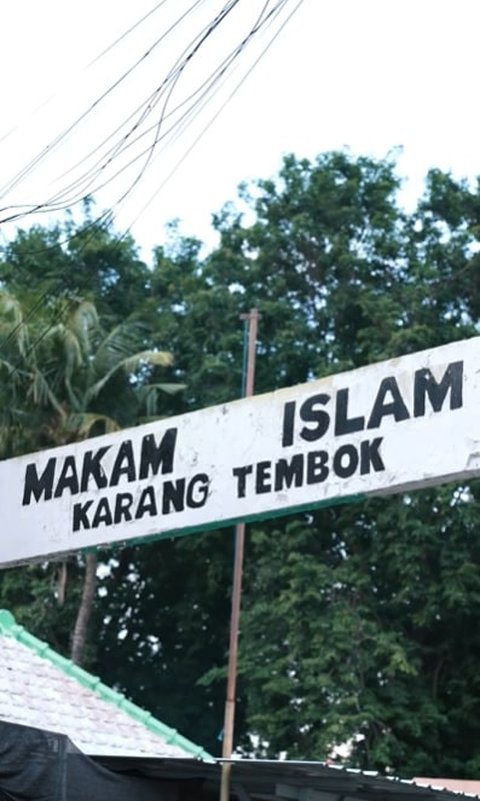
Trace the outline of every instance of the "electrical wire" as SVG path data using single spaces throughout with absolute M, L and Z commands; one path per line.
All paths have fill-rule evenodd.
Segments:
M 154 160 L 154 149 L 163 138 L 173 133 L 170 143 L 178 137 L 211 97 L 209 90 L 213 87 L 219 87 L 222 78 L 248 43 L 268 21 L 272 22 L 290 0 L 279 0 L 274 7 L 266 14 L 271 0 L 266 0 L 256 22 L 244 38 L 196 90 L 169 112 L 167 108 L 177 82 L 188 64 L 207 39 L 238 3 L 240 0 L 230 0 L 208 26 L 190 42 L 173 66 L 167 76 L 147 100 L 147 105 L 142 104 L 127 118 L 127 122 L 143 109 L 141 116 L 142 120 L 155 108 L 161 97 L 161 89 L 173 81 L 163 105 L 159 120 L 147 130 L 138 135 L 137 139 L 127 143 L 124 135 L 120 152 L 131 146 L 154 129 L 155 135 L 150 147 L 140 153 L 127 165 L 118 171 L 119 175 L 129 166 L 143 156 L 147 157 L 136 179 L 111 208 L 106 211 L 67 240 L 71 241 L 75 235 L 83 234 L 88 227 L 92 228 L 92 238 L 100 227 L 110 228 L 115 216 L 115 212 L 140 181 L 147 167 Z M 234 96 L 304 0 L 300 0 L 253 63 L 220 107 L 137 215 L 134 220 L 118 239 L 117 243 L 123 241 L 133 226 L 185 160 Z M 147 52 L 87 109 L 68 129 L 54 139 L 55 144 L 64 137 L 111 91 L 147 57 L 151 49 Z M 160 134 L 162 123 L 194 98 L 195 102 L 165 134 Z M 54 294 L 55 286 L 51 285 L 39 298 L 24 317 L 24 322 L 35 316 L 48 298 Z M 167 0 L 159 3 L 130 29 L 97 57 L 99 59 Z M 57 322 L 56 315 L 39 335 L 31 347 L 35 348 L 43 339 Z M 49 204 L 35 204 L 31 211 L 18 214 L 12 218 L 17 219 L 40 210 Z M 18 329 L 18 325 L 0 345 L 0 350 L 12 339 Z M 196 0 L 183 17 L 185 17 L 204 0 Z M 138 123 L 130 129 L 130 134 L 138 128 Z M 103 141 L 108 142 L 114 136 L 112 134 Z M 88 243 L 88 236 L 82 247 Z M 61 200 L 58 194 L 54 199 Z M 45 148 L 39 155 L 47 152 Z M 204 92 L 197 97 L 205 86 Z M 124 122 L 115 133 L 124 126 Z M 157 46 L 158 39 L 152 47 Z M 180 21 L 178 19 L 172 28 Z
M 20 327 L 35 316 L 55 290 L 55 288 L 52 284 L 48 289 L 43 292 L 35 302 L 27 311 L 23 318 L 23 320 L 12 328 L 9 333 L 0 344 L 0 350 L 3 350 L 15 336 Z M 161 0 L 152 8 L 131 26 L 92 60 L 85 69 L 88 69 L 98 62 L 109 52 L 143 23 L 147 19 L 167 2 L 167 0 Z M 96 229 L 101 226 L 102 222 L 107 227 L 111 222 L 113 218 L 111 212 L 107 211 L 93 222 L 92 226 Z M 49 331 L 52 325 L 56 324 L 56 318 L 44 331 L 33 345 L 34 348 Z M 16 126 L 0 138 L 0 143 L 4 141 L 20 127 Z M 46 106 L 53 99 L 51 97 L 41 103 L 34 111 L 34 114 Z M 73 236 L 68 239 L 65 243 L 57 243 L 50 248 L 55 249 L 73 239 L 80 232 L 76 232 Z M 205 0 L 199 0 L 191 7 L 193 8 L 201 4 Z M 4 239 L 8 245 L 3 229 L 1 232 Z M 85 225 L 82 229 L 82 234 L 86 229 Z M 44 247 L 41 252 L 46 252 Z M 84 246 L 88 243 L 88 237 L 87 240 Z
M 284 28 L 300 7 L 304 0 L 299 0 L 295 6 L 279 28 L 272 39 L 267 44 L 238 83 L 224 101 L 220 107 L 203 128 L 166 177 L 159 186 L 142 207 L 137 215 L 130 223 L 126 230 L 126 234 L 130 233 L 133 227 L 179 169 L 199 142 L 211 127 L 227 106 L 248 78 L 258 64 L 274 43 Z
M 17 363 L 13 368 L 9 374 L 10 379 L 17 374 L 19 374 L 22 362 L 26 360 L 32 353 L 34 353 L 40 343 L 47 337 L 50 332 L 63 318 L 73 306 L 74 300 L 71 298 L 67 298 L 62 306 L 56 311 L 47 325 L 42 330 L 36 338 L 30 345 Z M 17 324 L 7 339 L 10 340 L 14 334 L 24 323 L 26 318 L 25 317 L 22 323 Z M 4 348 L 4 342 L 0 347 Z
M 131 128 L 107 155 L 107 159 L 102 161 L 98 160 L 92 168 L 60 191 L 50 197 L 46 202 L 20 207 L 10 208 L 13 213 L 3 217 L 3 222 L 11 222 L 34 213 L 57 211 L 70 207 L 86 197 L 102 189 L 117 178 L 140 159 L 144 159 L 143 164 L 127 190 L 119 197 L 118 203 L 128 196 L 143 177 L 152 159 L 156 147 L 164 135 L 162 131 L 164 121 L 176 112 L 190 99 L 194 99 L 205 85 L 207 93 L 211 89 L 269 18 L 285 5 L 288 0 L 281 0 L 266 14 L 269 4 L 268 0 L 256 22 L 241 42 L 204 82 L 185 100 L 167 113 L 168 106 L 177 83 L 188 65 L 211 35 L 237 5 L 240 0 L 230 0 L 210 23 L 183 52 L 163 81 L 149 97 L 144 105 L 136 108 L 141 111 L 140 116 Z M 142 151 L 111 175 L 102 183 L 95 185 L 94 181 L 105 171 L 119 155 L 150 132 L 153 128 L 155 132 L 153 139 L 148 148 Z M 162 108 L 160 116 L 155 125 L 131 139 L 132 135 L 160 101 L 165 88 L 167 92 Z M 77 119 L 77 123 L 93 108 L 138 65 L 166 35 L 166 33 L 152 44 L 143 56 L 91 105 L 89 109 Z M 167 33 L 198 5 L 198 0 L 169 28 Z M 201 107 L 197 98 L 194 105 L 186 111 L 186 117 L 191 116 L 191 112 Z M 171 125 L 178 125 L 184 121 L 184 116 Z M 67 132 L 63 132 L 55 141 L 59 141 Z M 76 195 L 70 193 L 78 189 Z M 73 125 L 66 130 L 72 131 Z M 204 95 L 200 95 L 201 102 Z
M 99 62 L 104 56 L 110 52 L 122 41 L 142 24 L 158 10 L 165 5 L 168 0 L 160 0 L 154 7 L 132 25 L 122 34 L 93 59 L 87 64 L 87 69 Z
M 124 146 L 124 150 L 131 147 L 154 129 L 157 133 L 154 143 L 137 155 L 106 182 L 96 187 L 96 191 L 103 188 L 111 181 L 139 159 L 146 155 L 151 158 L 153 154 L 153 146 L 155 146 L 173 130 L 174 130 L 182 123 L 181 127 L 182 131 L 187 123 L 204 107 L 205 101 L 210 99 L 212 92 L 211 90 L 219 81 L 238 55 L 258 29 L 261 21 L 261 15 L 247 36 L 224 60 L 219 66 L 214 74 L 206 80 L 185 100 L 180 103 L 169 113 L 165 113 L 168 97 L 164 104 L 161 120 L 140 134 L 135 139 Z M 202 90 L 204 90 L 193 107 L 189 107 L 179 119 L 173 123 L 171 128 L 164 133 L 159 134 L 161 123 Z M 282 0 L 265 18 L 264 22 L 268 22 L 270 17 L 275 14 L 286 0 Z M 88 176 L 84 174 L 76 183 L 76 187 L 80 190 L 81 186 L 80 181 L 86 181 Z M 127 194 L 134 189 L 132 185 Z M 69 188 L 73 188 L 75 184 L 71 184 Z M 102 170 L 100 165 L 99 172 Z M 97 165 L 101 162 L 97 161 Z M 141 169 L 145 170 L 145 166 Z
M 177 18 L 173 25 L 160 37 L 156 41 L 142 58 L 137 61 L 134 67 L 138 65 L 146 56 L 151 51 L 153 47 L 158 45 L 160 41 L 184 19 L 192 10 L 200 5 L 205 0 L 196 0 L 182 16 Z M 24 322 L 32 318 L 44 304 L 55 289 L 54 285 L 50 287 L 44 291 L 34 304 L 30 308 L 24 318 Z M 102 222 L 106 226 L 110 225 L 113 218 L 113 211 L 109 210 L 92 222 L 93 234 L 94 235 L 95 229 L 99 228 Z M 18 325 L 11 330 L 9 334 L 0 345 L 0 349 L 3 349 L 13 338 L 19 327 Z M 223 11 L 227 13 L 237 4 L 238 0 L 233 0 L 224 7 Z M 73 127 L 72 125 L 67 131 L 60 134 L 55 141 L 56 142 L 65 136 Z M 113 86 L 118 85 L 121 80 L 133 69 L 131 67 Z M 11 219 L 16 219 L 26 215 L 21 214 L 17 215 L 11 215 L 11 218 L 6 218 L 4 221 Z M 40 211 L 43 204 L 38 204 L 30 213 L 34 211 Z M 212 30 L 215 26 L 215 19 L 212 25 L 211 23 L 209 27 Z M 82 119 L 88 111 L 77 120 Z M 101 98 L 105 97 L 107 93 L 104 93 Z M 89 108 L 94 108 L 94 104 Z M 115 44 L 113 42 L 112 48 Z
M 92 179 L 91 173 L 86 173 L 59 193 L 51 198 L 43 204 L 44 208 L 38 206 L 34 211 L 43 211 L 60 210 L 67 206 L 73 205 L 85 197 L 85 193 L 93 194 L 103 188 L 130 166 L 147 154 L 147 162 L 152 148 L 156 146 L 158 139 L 158 135 L 151 145 L 106 181 L 98 186 L 92 187 L 89 183 Z M 161 96 L 162 89 L 166 87 L 172 77 L 175 84 L 186 65 L 195 55 L 211 33 L 234 7 L 238 4 L 239 0 L 231 0 L 222 11 L 196 38 L 190 51 L 186 48 L 183 52 L 188 54 L 183 61 L 181 56 L 157 89 L 147 100 L 147 109 L 143 111 L 141 117 L 123 138 L 122 149 L 131 133 L 137 129 L 146 116 L 146 111 L 151 112 L 159 100 L 152 100 L 156 95 Z M 107 161 L 97 161 L 99 168 L 97 172 L 99 174 L 107 168 L 120 151 L 120 146 L 116 145 L 110 153 Z M 79 195 L 65 198 L 67 192 L 76 187 L 83 189 Z M 163 119 L 161 119 L 139 137 L 146 135 L 151 130 L 158 130 Z M 145 170 L 148 165 L 144 165 L 142 175 Z M 137 110 L 142 109 L 141 105 Z M 129 144 L 134 144 L 135 140 Z
M 184 129 L 193 116 L 194 112 L 199 110 L 200 106 L 198 103 L 197 109 L 194 107 L 187 110 L 186 114 L 184 114 L 180 120 L 183 124 L 180 128 L 181 129 L 176 131 L 176 136 L 172 137 L 167 144 L 170 144 L 178 138 L 178 135 L 182 133 Z M 255 24 L 249 34 L 237 47 L 233 52 L 234 55 L 237 55 L 238 53 L 256 30 L 265 15 L 265 12 L 269 4 L 268 0 L 264 5 L 263 10 L 257 19 Z M 212 118 L 211 122 L 207 124 L 200 135 L 192 146 L 188 150 L 184 157 L 179 161 L 183 162 L 184 158 L 190 153 L 193 148 L 195 143 L 203 136 L 206 131 L 217 117 L 221 110 Z M 285 3 L 285 0 L 280 1 L 269 13 L 268 17 L 271 17 L 279 12 Z M 224 72 L 226 68 L 225 65 L 228 61 L 226 58 L 220 66 L 220 70 L 217 70 L 217 75 L 214 74 L 213 77 L 217 83 L 220 76 L 222 72 Z M 92 226 L 94 227 L 102 222 L 102 218 L 105 218 L 105 214 L 100 218 L 93 221 Z M 250 69 L 245 77 L 251 72 L 260 59 L 261 55 L 254 63 Z M 188 99 L 194 96 L 207 82 L 206 80 L 196 91 L 196 92 L 190 95 Z M 122 199 L 123 199 L 128 192 L 123 195 L 115 205 L 115 208 L 118 208 Z M 229 97 L 222 107 L 223 108 L 229 101 L 234 94 L 236 90 L 233 91 Z M 166 181 L 168 181 L 175 171 L 175 167 L 169 175 L 166 180 L 162 185 L 163 186 Z M 296 9 L 294 9 L 291 14 L 285 21 L 283 26 L 287 24 L 289 18 L 294 13 Z M 204 92 L 200 99 L 204 101 L 207 92 Z M 175 126 L 171 126 L 173 128 L 166 132 L 166 136 L 170 133 L 172 129 L 175 130 Z M 223 10 L 224 12 L 229 10 L 228 4 Z M 178 104 L 174 111 L 178 109 L 182 104 Z M 145 155 L 145 150 L 139 156 Z M 214 81 L 212 79 L 211 83 L 212 85 Z M 232 54 L 230 54 L 230 58 L 232 58 Z M 131 187 L 129 191 L 133 191 Z M 267 46 L 264 52 L 266 52 Z M 206 103 L 203 101 L 203 105 Z M 168 117 L 168 114 L 164 116 Z M 158 194 L 158 190 L 155 194 Z M 209 88 L 207 85 L 207 89 Z M 172 75 L 172 69 L 171 72 Z M 147 205 L 148 208 L 148 202 Z
M 86 71 L 96 64 L 106 55 L 114 49 L 118 44 L 124 40 L 135 30 L 165 4 L 169 0 L 161 0 L 141 18 L 134 23 L 115 40 L 89 62 L 82 70 Z M 48 105 L 59 93 L 55 93 L 44 100 L 30 112 L 29 117 L 32 117 Z M 12 134 L 19 130 L 22 123 L 19 123 L 1 136 L 0 137 L 0 144 L 7 140 Z
M 43 203 L 34 204 L 31 208 L 25 206 L 26 210 L 20 209 L 0 220 L 0 222 L 11 222 L 22 217 L 42 211 L 55 211 L 72 206 L 79 200 L 84 198 L 85 193 L 91 194 L 99 189 L 96 187 L 86 186 L 80 198 L 70 198 L 63 196 L 56 196 Z M 160 37 L 151 45 L 143 56 L 131 67 L 94 102 L 64 133 L 59 135 L 55 141 L 56 144 L 65 136 L 97 105 L 137 67 L 153 50 L 193 9 L 204 0 L 196 0 L 190 8 Z M 230 0 L 209 26 L 196 37 L 202 43 L 237 4 L 240 0 Z M 169 83 L 171 76 L 175 77 L 175 72 L 184 67 L 180 56 L 173 70 L 169 73 L 155 93 L 158 94 L 165 85 Z M 136 129 L 152 106 L 151 96 L 146 100 L 146 107 L 127 136 Z M 193 53 L 197 51 L 199 46 L 194 38 Z M 187 59 L 192 58 L 192 53 L 187 53 Z M 109 159 L 104 168 L 113 160 Z
M 42 160 L 52 153 L 55 148 L 68 137 L 69 134 L 117 88 L 133 73 L 136 68 L 150 56 L 155 49 L 166 37 L 177 26 L 198 6 L 205 0 L 195 0 L 191 7 L 173 23 L 173 25 L 149 47 L 137 61 L 108 87 L 104 92 L 93 101 L 87 109 L 83 112 L 64 130 L 59 134 L 49 143 L 15 176 L 5 185 L 0 190 L 0 199 L 19 184 Z M 0 220 L 1 223 L 9 220 Z M 34 206 L 33 213 L 35 212 L 36 208 Z

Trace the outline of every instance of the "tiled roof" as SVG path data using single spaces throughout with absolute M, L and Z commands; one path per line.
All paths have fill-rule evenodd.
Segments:
M 6 610 L 0 610 L 0 719 L 65 734 L 86 754 L 104 756 L 196 757 L 200 759 L 212 759 L 208 753 L 128 700 L 121 694 L 104 684 L 97 678 L 71 662 L 17 624 L 12 614 Z
M 480 780 L 470 780 L 446 778 L 436 778 L 416 777 L 412 780 L 419 786 L 426 787 L 430 787 L 434 789 L 443 789 L 462 794 L 472 796 L 476 796 L 480 797 Z

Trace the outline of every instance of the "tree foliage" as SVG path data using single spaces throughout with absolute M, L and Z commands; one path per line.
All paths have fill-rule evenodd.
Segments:
M 398 208 L 399 183 L 394 162 L 328 152 L 312 162 L 287 156 L 277 177 L 242 189 L 238 208 L 230 204 L 214 217 L 219 246 L 203 257 L 200 243 L 171 231 L 169 239 L 155 250 L 151 270 L 141 263 L 132 240 L 116 240 L 111 231 L 96 231 L 87 218 L 84 226 L 23 231 L 5 250 L 0 268 L 4 306 L 0 322 L 16 332 L 0 350 L 4 397 L 19 399 L 13 437 L 4 453 L 18 452 L 31 443 L 26 417 L 37 414 L 32 395 L 22 398 L 12 355 L 22 364 L 21 340 L 28 328 L 15 327 L 21 305 L 43 297 L 54 307 L 62 298 L 75 299 L 77 310 L 96 306 L 105 332 L 117 332 L 121 343 L 109 365 L 99 366 L 104 340 L 98 333 L 84 374 L 74 372 L 75 348 L 67 358 L 65 320 L 45 337 L 50 356 L 49 378 L 60 368 L 63 382 L 62 409 L 74 401 L 65 379 L 75 373 L 74 398 L 96 400 L 95 412 L 132 425 L 139 416 L 139 403 L 149 404 L 144 414 L 172 415 L 239 396 L 242 367 L 241 313 L 256 305 L 261 313 L 257 354 L 256 392 L 266 391 L 477 334 L 480 305 L 480 190 L 439 171 L 429 172 L 423 196 L 412 214 Z M 336 758 L 336 746 L 350 744 L 349 764 L 407 774 L 472 776 L 480 767 L 475 744 L 480 736 L 479 637 L 476 624 L 480 610 L 478 485 L 474 482 L 297 515 L 252 526 L 248 534 L 241 633 L 237 741 L 247 751 L 309 759 Z M 88 665 L 160 717 L 216 753 L 222 727 L 232 551 L 231 530 L 102 553 Z M 4 573 L 0 596 L 26 625 L 65 651 L 77 583 L 61 608 L 54 599 L 57 583 L 44 565 Z M 126 380 L 124 347 L 142 353 L 161 348 L 175 355 L 171 367 L 152 367 L 147 379 L 157 388 L 146 391 L 140 370 L 137 383 Z M 181 394 L 161 393 L 171 382 L 187 385 Z M 60 416 L 55 417 L 52 434 L 60 432 Z

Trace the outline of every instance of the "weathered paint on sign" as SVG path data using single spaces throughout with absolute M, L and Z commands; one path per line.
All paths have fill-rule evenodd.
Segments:
M 254 519 L 386 492 L 395 492 L 480 475 L 480 338 L 475 338 L 270 393 L 0 463 L 0 496 L 2 516 L 0 565 L 13 564 L 103 544 L 156 536 L 176 536 L 240 520 Z

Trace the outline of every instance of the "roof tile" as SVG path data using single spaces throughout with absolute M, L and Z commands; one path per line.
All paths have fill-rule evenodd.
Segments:
M 66 734 L 81 750 L 90 755 L 170 757 L 194 757 L 211 760 L 211 755 L 167 726 L 86 671 L 59 654 L 15 623 L 13 616 L 5 610 L 0 610 L 0 719 Z

